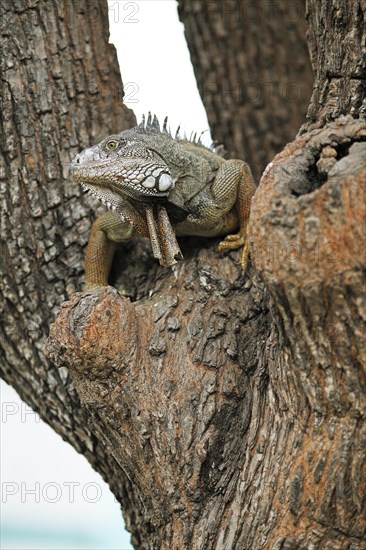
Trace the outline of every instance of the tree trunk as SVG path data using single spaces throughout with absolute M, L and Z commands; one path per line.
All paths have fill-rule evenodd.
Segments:
M 62 179 L 62 166 L 78 148 L 96 140 L 96 131 L 111 132 L 111 123 L 125 127 L 130 116 L 105 96 L 92 103 L 95 128 L 86 124 L 91 99 L 84 76 L 84 88 L 73 95 L 78 79 L 53 110 L 36 110 L 41 101 L 20 87 L 45 73 L 52 86 L 65 80 L 55 78 L 52 63 L 62 58 L 64 68 L 78 55 L 85 70 L 96 66 L 90 51 L 104 47 L 103 64 L 94 70 L 94 93 L 118 87 L 115 56 L 101 34 L 107 11 L 100 4 L 101 21 L 82 20 L 82 26 L 71 27 L 71 13 L 56 14 L 58 33 L 55 55 L 38 68 L 34 51 L 26 41 L 5 72 L 3 132 L 15 146 L 5 149 L 7 191 L 3 226 L 6 275 L 4 279 L 5 312 L 2 370 L 4 376 L 35 409 L 103 474 L 122 506 L 136 549 L 197 549 L 233 550 L 292 549 L 363 550 L 366 536 L 365 467 L 365 357 L 362 339 L 361 277 L 364 272 L 362 220 L 364 194 L 362 161 L 366 138 L 361 80 L 365 8 L 351 0 L 338 7 L 338 0 L 312 1 L 308 6 L 310 48 L 316 76 L 309 121 L 298 138 L 275 158 L 264 174 L 253 202 L 251 221 L 252 266 L 247 274 L 240 272 L 238 251 L 220 258 L 212 241 L 186 239 L 182 244 L 185 259 L 173 271 L 156 266 L 143 239 L 127 247 L 115 267 L 115 284 L 121 279 L 133 299 L 123 297 L 112 287 L 76 294 L 62 306 L 47 343 L 47 353 L 59 371 L 43 355 L 44 336 L 57 305 L 80 283 L 82 250 L 86 240 L 90 214 L 86 198 Z M 41 51 L 52 52 L 46 14 L 32 7 L 14 15 L 23 29 L 35 17 L 41 18 L 36 44 Z M 324 64 L 337 68 L 337 96 Z M 4 32 L 11 51 L 20 45 Z M 81 133 L 83 116 L 88 131 Z M 204 55 L 215 58 L 213 48 Z M 233 141 L 232 127 L 226 136 Z
M 91 221 L 95 214 L 95 204 L 76 186 L 72 186 L 68 180 L 68 164 L 80 149 L 94 143 L 106 135 L 131 126 L 135 120 L 131 112 L 122 105 L 123 91 L 114 47 L 108 44 L 107 28 L 108 24 L 107 4 L 103 1 L 29 2 L 0 2 L 2 51 L 1 121 L 2 145 L 0 177 L 2 191 L 1 236 L 1 338 L 0 357 L 1 377 L 16 389 L 20 396 L 66 440 L 85 456 L 117 493 L 122 491 L 119 470 L 113 457 L 88 426 L 88 420 L 67 373 L 59 370 L 45 358 L 44 347 L 50 324 L 59 309 L 61 303 L 79 289 L 83 271 L 83 253 L 88 237 Z
M 213 138 L 224 145 L 232 158 L 242 158 L 251 166 L 257 182 L 266 166 L 288 141 L 294 138 L 300 125 L 304 123 L 313 83 L 313 78 L 306 39 L 305 0 L 283 0 L 254 2 L 250 0 L 178 0 L 180 17 L 185 26 L 185 32 L 200 93 L 207 112 Z

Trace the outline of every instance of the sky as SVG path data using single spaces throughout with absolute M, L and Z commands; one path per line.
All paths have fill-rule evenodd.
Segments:
M 1 479 L 1 550 L 85 550 L 131 550 L 128 533 L 124 531 L 120 509 L 108 487 L 82 456 L 66 443 L 25 404 L 21 402 L 13 389 L 1 381 L 1 417 L 0 421 L 1 453 L 0 469 Z M 109 3 L 110 41 L 116 46 L 124 87 L 126 105 L 134 111 L 138 121 L 150 110 L 162 120 L 167 114 L 173 132 L 179 124 L 188 134 L 208 130 L 207 118 L 198 92 L 182 26 L 178 19 L 176 0 L 113 1 Z M 204 143 L 211 144 L 210 133 L 206 132 L 203 136 Z
M 1 528 L 1 550 L 46 549 L 51 550 L 56 549 L 63 550 L 130 549 L 129 534 L 124 531 L 119 505 L 102 479 L 91 467 L 84 457 L 79 454 L 47 425 L 23 402 L 19 398 L 14 390 L 2 381 L 1 386 Z
M 208 145 L 212 145 L 207 118 L 198 90 L 184 34 L 183 25 L 178 18 L 176 0 L 140 0 L 135 2 L 127 1 L 109 2 L 110 32 L 110 40 L 116 47 L 125 92 L 124 103 L 135 112 L 138 121 L 149 111 L 156 114 L 161 122 L 167 115 L 173 131 L 180 125 L 183 133 L 184 129 L 188 136 L 193 132 L 205 132 L 201 139 Z

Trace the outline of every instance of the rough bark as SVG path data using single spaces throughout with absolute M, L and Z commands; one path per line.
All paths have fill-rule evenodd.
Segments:
M 286 143 L 294 138 L 300 126 L 304 123 L 312 88 L 313 78 L 306 39 L 305 0 L 282 0 L 254 2 L 250 0 L 179 0 L 179 15 L 185 26 L 185 32 L 200 93 L 205 106 L 213 138 L 223 144 L 232 158 L 242 158 L 249 163 L 258 182 L 267 163 L 271 161 L 276 153 L 280 152 Z
M 362 108 L 364 88 L 352 85 L 339 84 L 344 93 L 334 97 L 324 72 L 318 69 L 310 111 L 317 115 L 267 168 L 254 199 L 251 221 L 252 266 L 247 274 L 240 272 L 238 251 L 219 258 L 213 242 L 188 238 L 181 243 L 185 260 L 172 271 L 157 266 L 144 239 L 126 246 L 116 262 L 113 283 L 122 281 L 131 298 L 121 297 L 113 287 L 74 295 L 64 303 L 51 330 L 46 350 L 59 371 L 44 358 L 43 346 L 50 319 L 70 288 L 70 296 L 81 281 L 81 258 L 91 215 L 85 198 L 63 181 L 60 158 L 67 162 L 77 148 L 96 140 L 90 128 L 80 143 L 70 144 L 66 121 L 80 132 L 80 117 L 88 113 L 90 98 L 85 91 L 80 94 L 77 110 L 72 96 L 59 113 L 39 111 L 9 84 L 4 88 L 8 106 L 2 124 L 17 145 L 13 156 L 5 149 L 7 191 L 4 230 L 6 251 L 5 304 L 2 374 L 36 410 L 104 475 L 121 504 L 136 549 L 197 549 L 234 550 L 291 549 L 364 550 L 366 533 L 365 360 L 363 337 L 362 280 L 365 270 L 362 223 L 365 188 L 363 163 L 366 129 Z M 308 4 L 312 57 L 331 64 L 347 41 L 335 42 L 325 50 L 326 34 L 336 35 L 338 0 L 315 1 Z M 341 76 L 352 74 L 349 64 L 364 69 L 364 29 L 358 29 L 366 11 L 359 2 L 342 2 L 343 23 L 354 38 L 352 53 L 345 50 Z M 85 66 L 94 66 L 88 41 L 105 44 L 104 59 L 115 55 L 103 40 L 101 27 L 74 49 L 69 17 L 56 21 L 70 30 L 58 56 L 82 50 Z M 101 97 L 95 102 L 96 130 L 111 131 L 113 112 L 123 128 L 129 118 L 110 99 L 100 108 Z M 102 63 L 105 79 L 96 88 L 118 85 L 115 69 Z M 27 165 L 28 148 L 33 147 L 42 170 L 34 177 Z M 23 109 L 34 133 L 29 138 L 29 124 L 12 114 L 15 104 Z M 27 71 L 23 79 L 6 72 L 8 83 L 30 81 Z M 40 11 L 35 7 L 16 14 L 25 20 Z M 44 252 L 38 252 L 34 235 L 45 242 Z M 45 216 L 33 214 L 34 196 Z M 14 68 L 26 71 L 14 55 Z M 31 49 L 28 70 L 36 63 Z M 228 128 L 228 138 L 233 140 L 234 128 Z M 46 44 L 48 35 L 39 29 Z
M 287 498 L 288 516 L 283 508 L 269 539 L 273 544 L 277 535 L 283 538 L 282 547 L 288 536 L 293 548 L 365 548 L 366 533 L 365 466 L 366 401 L 365 352 L 365 316 L 363 301 L 365 274 L 365 189 L 366 127 L 364 121 L 344 117 L 319 130 L 314 130 L 301 136 L 274 159 L 273 165 L 266 170 L 253 203 L 251 231 L 253 261 L 265 284 L 277 309 L 275 320 L 283 341 L 274 365 L 267 365 L 274 408 L 281 419 L 280 433 L 286 433 L 286 454 L 277 472 L 285 487 L 282 497 Z M 336 157 L 321 157 L 321 152 L 336 151 Z
M 307 17 L 309 26 L 308 37 L 309 50 L 315 75 L 315 82 L 308 112 L 309 123 L 303 129 L 323 126 L 327 122 L 343 115 L 350 114 L 355 118 L 365 119 L 366 113 L 366 52 L 365 13 L 366 5 L 364 0 L 347 1 L 341 2 L 327 0 L 319 3 L 314 0 L 307 0 Z

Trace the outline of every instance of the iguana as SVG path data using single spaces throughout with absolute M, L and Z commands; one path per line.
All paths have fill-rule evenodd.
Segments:
M 74 181 L 79 182 L 109 208 L 108 212 L 98 217 L 93 224 L 85 256 L 85 285 L 87 289 L 107 285 L 116 245 L 129 240 L 135 232 L 150 238 L 154 255 L 163 266 L 171 266 L 182 257 L 175 235 L 180 236 L 192 235 L 214 237 L 228 235 L 219 245 L 219 250 L 243 248 L 241 264 L 245 270 L 249 251 L 247 232 L 251 199 L 256 188 L 249 166 L 243 160 L 227 160 L 195 140 L 181 139 L 178 134 L 174 139 L 167 128 L 167 117 L 161 130 L 157 117 L 149 114 L 145 125 L 145 117 L 138 126 L 108 137 L 98 144 L 82 151 L 71 163 L 71 170 Z

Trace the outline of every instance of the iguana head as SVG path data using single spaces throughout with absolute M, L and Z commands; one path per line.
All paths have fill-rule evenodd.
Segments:
M 162 136 L 156 116 L 152 121 L 150 113 L 146 127 L 144 118 L 139 126 L 108 137 L 98 144 L 84 150 L 75 157 L 70 166 L 73 179 L 91 191 L 98 199 L 111 208 L 117 208 L 123 196 L 139 201 L 149 200 L 153 197 L 160 198 L 167 197 L 174 187 L 174 183 L 167 164 L 162 155 L 156 148 L 157 136 Z M 166 132 L 166 139 L 172 139 L 168 132 Z M 166 121 L 163 129 L 166 130 Z

